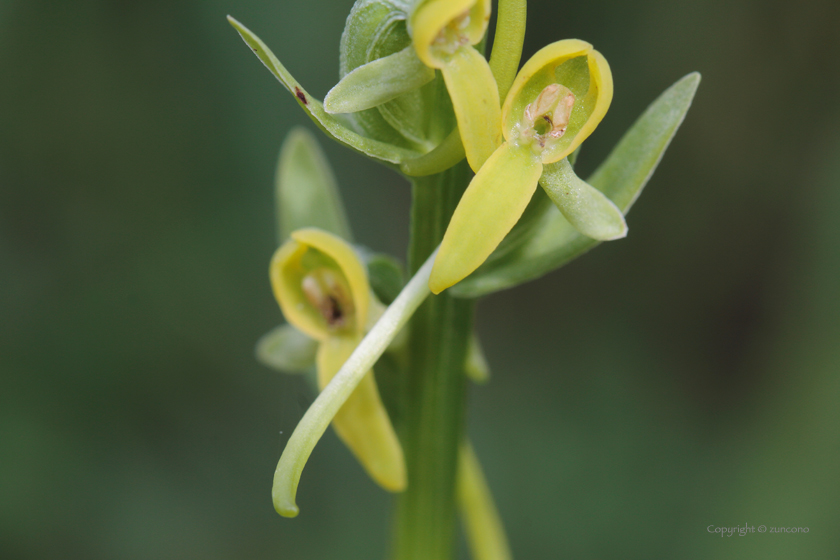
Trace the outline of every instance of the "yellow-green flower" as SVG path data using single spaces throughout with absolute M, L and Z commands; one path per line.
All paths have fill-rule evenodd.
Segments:
M 410 31 L 417 56 L 427 66 L 441 71 L 451 98 L 467 159 L 471 167 L 477 171 L 501 142 L 501 118 L 499 94 L 493 75 L 486 59 L 472 46 L 480 42 L 487 28 L 491 13 L 491 0 L 426 0 L 418 5 L 410 19 Z
M 278 249 L 271 261 L 270 276 L 274 294 L 287 320 L 298 329 L 319 342 L 316 361 L 319 387 L 322 391 L 353 352 L 370 326 L 382 312 L 382 306 L 371 292 L 365 268 L 350 245 L 337 236 L 315 228 L 294 230 L 290 240 Z M 369 371 L 333 419 L 333 426 L 339 436 L 355 455 L 374 480 L 389 491 L 402 491 L 406 485 L 406 471 L 402 449 L 379 395 L 372 371 Z
M 540 181 L 548 194 L 570 222 L 584 234 L 600 239 L 613 239 L 627 235 L 622 213 L 601 193 L 577 178 L 565 160 L 593 131 L 605 115 L 612 99 L 613 87 L 609 66 L 603 56 L 588 43 L 578 40 L 562 40 L 541 49 L 520 70 L 502 106 L 501 129 L 505 142 L 492 153 L 471 182 L 456 209 L 443 240 L 430 279 L 430 289 L 436 294 L 458 282 L 481 265 L 520 218 Z

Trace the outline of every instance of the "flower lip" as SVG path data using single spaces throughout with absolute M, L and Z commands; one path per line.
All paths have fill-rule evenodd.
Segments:
M 291 239 L 278 249 L 271 261 L 270 274 L 273 291 L 284 315 L 288 321 L 300 330 L 316 340 L 323 341 L 340 331 L 350 331 L 363 332 L 366 325 L 370 300 L 370 289 L 365 268 L 351 246 L 337 236 L 315 228 L 306 228 L 292 232 Z
M 539 129 L 530 134 L 525 129 L 530 117 L 539 117 L 549 111 L 553 135 L 542 133 L 548 141 L 544 146 L 538 146 L 542 163 L 553 163 L 567 156 L 590 135 L 605 114 L 611 101 L 613 88 L 609 67 L 603 56 L 585 41 L 570 39 L 553 43 L 538 51 L 520 70 L 505 100 L 502 110 L 502 127 L 506 141 L 519 141 L 525 131 L 527 136 L 541 136 Z M 561 85 L 560 93 L 567 89 L 573 95 L 574 101 L 567 117 L 557 119 L 558 111 L 570 98 L 564 95 L 556 96 L 551 92 L 554 85 Z M 566 120 L 566 127 L 561 135 L 555 126 Z
M 412 37 L 418 57 L 428 66 L 434 68 L 441 68 L 452 54 L 461 46 L 476 44 L 481 41 L 489 22 L 491 11 L 491 0 L 428 0 L 417 7 L 410 19 Z

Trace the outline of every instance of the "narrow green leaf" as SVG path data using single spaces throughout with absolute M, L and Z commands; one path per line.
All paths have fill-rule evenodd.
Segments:
M 701 80 L 701 75 L 697 72 L 692 72 L 675 83 L 655 100 L 624 136 L 611 153 L 587 181 L 592 185 L 603 192 L 626 214 L 639 196 L 661 160 L 666 150 L 685 117 Z
M 359 135 L 346 126 L 340 119 L 326 112 L 321 102 L 309 94 L 294 78 L 271 51 L 259 38 L 243 25 L 229 15 L 228 20 L 261 61 L 297 100 L 300 106 L 325 133 L 338 142 L 362 154 L 377 160 L 397 165 L 406 160 L 418 157 L 420 153 Z
M 435 78 L 434 70 L 424 65 L 417 56 L 414 47 L 410 45 L 404 49 L 388 56 L 373 61 L 355 69 L 344 77 L 328 93 L 324 101 L 324 108 L 329 113 L 351 113 L 375 107 L 408 92 L 421 87 Z
M 276 197 L 279 241 L 284 243 L 295 230 L 307 227 L 316 227 L 335 234 L 348 241 L 352 241 L 352 235 L 332 170 L 324 154 L 314 136 L 304 128 L 295 128 L 290 132 L 282 146 L 276 174 Z
M 588 184 L 577 176 L 567 158 L 544 167 L 540 182 L 545 191 L 569 223 L 577 230 L 588 237 L 602 241 L 623 238 L 627 233 L 627 227 L 622 212 L 600 191 Z
M 256 347 L 256 356 L 259 362 L 273 369 L 287 373 L 304 373 L 314 367 L 318 342 L 288 324 L 284 324 L 273 329 L 258 340 Z
M 653 173 L 690 107 L 700 81 L 700 74 L 695 72 L 686 76 L 674 84 L 654 101 L 627 132 L 608 157 L 588 180 L 589 184 L 601 191 L 626 215 Z M 522 244 L 503 258 L 490 262 L 449 290 L 452 295 L 460 297 L 476 297 L 511 287 L 537 278 L 565 264 L 596 246 L 599 242 L 578 233 L 556 207 L 550 206 L 540 218 L 533 235 L 523 240 Z

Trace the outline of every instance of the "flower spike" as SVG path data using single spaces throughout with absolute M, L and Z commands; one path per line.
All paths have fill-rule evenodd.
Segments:
M 551 44 L 537 52 L 521 69 L 509 91 L 502 109 L 501 127 L 505 142 L 498 148 L 477 173 L 465 192 L 446 231 L 430 280 L 430 289 L 436 294 L 460 281 L 484 262 L 520 218 L 539 182 L 571 224 L 584 234 L 600 240 L 615 239 L 625 236 L 627 231 L 622 212 L 599 191 L 577 178 L 568 162 L 562 163 L 592 132 L 605 115 L 614 93 L 608 63 L 590 44 L 579 40 L 565 40 Z

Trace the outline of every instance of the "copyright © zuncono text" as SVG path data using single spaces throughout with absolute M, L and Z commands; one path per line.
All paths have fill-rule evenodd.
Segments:
M 718 534 L 722 537 L 730 537 L 737 535 L 742 537 L 754 533 L 789 533 L 809 533 L 809 527 L 777 527 L 762 525 L 757 527 L 746 524 L 743 526 L 721 527 L 713 525 L 707 526 L 707 532 L 714 534 Z

